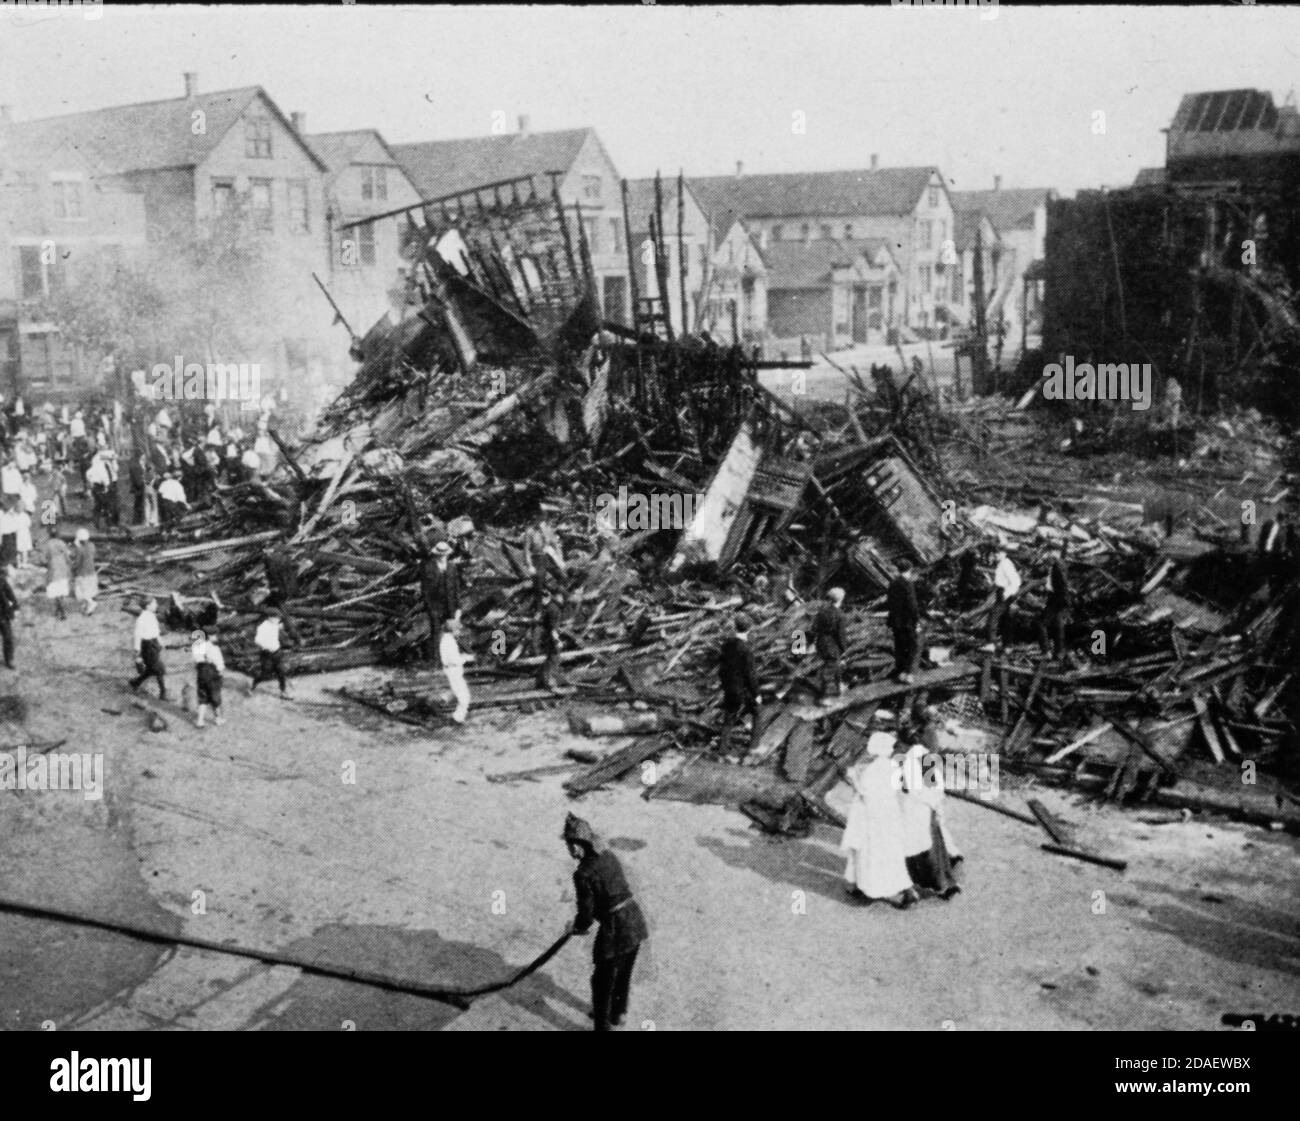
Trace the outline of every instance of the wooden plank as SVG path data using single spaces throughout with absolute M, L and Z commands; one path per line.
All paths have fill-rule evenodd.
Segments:
M 801 783 L 805 781 L 814 750 L 814 726 L 807 722 L 799 722 L 790 733 L 786 744 L 783 768 L 784 775 L 793 782 Z
M 1197 723 L 1208 746 L 1217 763 L 1226 763 L 1226 757 L 1216 730 L 1210 717 L 1206 700 L 1202 694 L 1196 692 L 1191 699 L 1197 715 Z
M 1107 867 L 1121 872 L 1125 870 L 1128 862 L 1120 860 L 1069 847 L 1055 844 L 1043 844 L 1041 847 L 1043 851 L 1071 857 L 1082 861 Z
M 791 711 L 802 720 L 817 720 L 838 712 L 847 711 L 903 694 L 926 690 L 938 685 L 951 683 L 971 677 L 978 671 L 978 667 L 971 663 L 962 661 L 937 669 L 917 674 L 912 684 L 901 684 L 891 681 L 884 681 L 854 688 L 825 706 L 805 705 L 794 707 Z
M 635 742 L 605 758 L 564 784 L 565 788 L 571 796 L 579 796 L 616 779 L 642 762 L 667 749 L 674 742 L 670 736 L 661 736 Z
M 790 733 L 800 722 L 800 717 L 788 707 L 776 712 L 756 736 L 755 741 L 745 760 L 745 765 L 754 765 L 770 758 L 785 742 Z
M 1066 826 L 1060 821 L 1037 799 L 1028 799 L 1026 803 L 1036 819 L 1043 827 L 1053 842 L 1059 845 L 1068 846 L 1072 843 L 1072 839 Z
M 1109 725 L 1103 721 L 1093 725 L 1091 729 L 1060 750 L 1054 753 L 1045 760 L 1046 763 L 1051 764 L 1058 762 L 1068 755 L 1094 741 L 1109 729 Z

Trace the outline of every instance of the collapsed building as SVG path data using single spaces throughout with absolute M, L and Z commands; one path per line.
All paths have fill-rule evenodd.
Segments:
M 352 340 L 357 376 L 273 478 L 218 489 L 210 507 L 180 522 L 182 542 L 142 537 L 110 558 L 108 576 L 126 590 L 166 580 L 182 622 L 199 597 L 213 597 L 232 667 L 250 669 L 256 656 L 247 636 L 268 593 L 263 562 L 272 548 L 292 567 L 299 593 L 285 606 L 301 638 L 286 660 L 292 673 L 373 667 L 343 695 L 402 723 L 435 728 L 447 719 L 417 577 L 433 534 L 456 541 L 466 577 L 463 611 L 476 711 L 491 714 L 565 703 L 576 730 L 631 738 L 587 763 L 566 785 L 575 797 L 663 756 L 666 772 L 646 795 L 738 805 L 765 829 L 788 834 L 837 817 L 823 796 L 864 750 L 872 722 L 896 727 L 915 701 L 928 700 L 963 730 L 944 750 L 995 753 L 1012 769 L 1108 794 L 1296 823 L 1295 799 L 1285 788 L 1296 762 L 1298 583 L 1278 577 L 1225 604 L 1223 580 L 1255 586 L 1254 556 L 1219 526 L 1183 552 L 1170 551 L 1137 508 L 1102 488 L 1045 481 L 988 493 L 992 436 L 969 417 L 936 413 L 930 394 L 877 369 L 875 393 L 853 373 L 856 401 L 798 407 L 762 384 L 763 363 L 740 347 L 719 347 L 706 337 L 674 337 L 661 307 L 642 300 L 632 329 L 600 319 L 584 237 L 542 177 L 523 177 L 421 204 L 410 222 L 413 315 Z M 739 757 L 717 754 L 720 705 L 712 687 L 719 643 L 740 606 L 755 620 L 753 639 L 771 704 Z M 533 687 L 536 582 L 521 535 L 542 516 L 555 525 L 566 555 L 562 630 L 568 694 Z M 998 544 L 1011 550 L 1031 590 L 1012 619 L 1013 643 L 1004 653 L 982 649 L 991 596 L 963 602 L 954 577 L 960 551 Z M 1079 588 L 1073 643 L 1087 655 L 1053 666 L 1033 653 L 1034 590 L 1053 543 L 1068 542 Z M 853 688 L 831 704 L 817 707 L 807 632 L 815 598 L 834 582 L 849 587 L 859 603 L 845 661 Z M 927 662 L 913 682 L 892 682 L 882 595 L 903 556 L 925 572 Z M 688 498 L 668 525 L 602 517 L 601 498 L 627 493 Z M 1241 761 L 1258 762 L 1267 775 L 1248 791 L 1233 779 Z M 650 222 L 659 255 L 664 223 Z

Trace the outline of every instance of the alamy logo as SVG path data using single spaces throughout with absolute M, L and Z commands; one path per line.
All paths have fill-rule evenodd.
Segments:
M 1152 368 L 1150 363 L 1138 364 L 1123 364 L 1103 363 L 1095 366 L 1089 363 L 1076 364 L 1072 356 L 1067 355 L 1064 364 L 1054 363 L 1045 366 L 1043 372 L 1043 397 L 1047 400 L 1083 401 L 1129 401 L 1133 410 L 1144 411 L 1150 408 L 1152 401 Z
M 148 1101 L 151 1096 L 151 1058 L 81 1058 L 79 1051 L 72 1051 L 69 1058 L 58 1058 L 51 1061 L 50 1090 L 54 1092 L 131 1092 L 134 1101 Z
M 28 753 L 25 745 L 17 748 L 16 752 L 0 752 L 0 790 L 35 791 L 58 790 L 81 790 L 86 801 L 99 801 L 103 795 L 104 757 L 102 753 L 89 754 L 67 753 Z
M 183 363 L 182 356 L 176 355 L 172 364 L 158 363 L 153 366 L 151 388 L 154 400 L 198 400 L 214 402 L 238 402 L 244 410 L 258 407 L 262 397 L 259 364 L 236 363 Z
M 693 520 L 701 496 L 681 492 L 643 494 L 629 491 L 626 486 L 620 486 L 617 496 L 604 492 L 595 499 L 598 523 L 607 531 L 639 532 L 686 528 Z

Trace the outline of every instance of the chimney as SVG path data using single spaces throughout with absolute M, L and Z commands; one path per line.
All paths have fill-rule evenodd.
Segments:
M 306 131 L 305 122 L 305 112 L 295 111 L 290 114 L 293 128 L 300 134 L 305 135 Z
M 874 171 L 878 170 L 878 154 L 873 153 L 870 157 L 870 170 Z
M 192 99 L 197 93 L 197 82 L 198 76 L 196 72 L 184 72 L 185 96 Z
M 994 191 L 1000 190 L 1002 178 L 1001 175 L 994 175 Z
M 8 105 L 0 105 L 0 124 L 7 124 L 12 122 L 12 108 Z
M 736 163 L 736 167 L 735 176 L 738 178 L 742 177 L 744 172 L 744 166 L 743 161 L 737 160 Z
M 528 115 L 522 114 L 518 116 L 518 133 L 522 136 L 527 136 L 530 132 L 530 119 Z

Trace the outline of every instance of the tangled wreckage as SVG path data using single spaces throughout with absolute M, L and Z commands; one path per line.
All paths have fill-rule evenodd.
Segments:
M 463 567 L 463 623 L 475 712 L 507 728 L 530 707 L 566 705 L 575 731 L 625 737 L 609 751 L 551 763 L 574 797 L 661 760 L 645 796 L 737 805 L 767 831 L 791 834 L 840 817 L 824 797 L 865 750 L 869 727 L 895 725 L 917 700 L 929 701 L 957 732 L 936 741 L 943 752 L 995 755 L 1009 772 L 1069 783 L 1116 798 L 1230 813 L 1255 821 L 1296 823 L 1297 616 L 1298 582 L 1256 579 L 1256 557 L 1210 509 L 1190 515 L 1185 538 L 1161 537 L 1144 510 L 1109 487 L 1008 466 L 996 433 L 1027 422 L 1012 409 L 939 410 L 934 391 L 875 368 L 875 392 L 853 373 L 846 403 L 794 401 L 767 389 L 755 356 L 700 336 L 674 337 L 660 301 L 633 294 L 634 326 L 601 321 L 581 221 L 569 222 L 554 187 L 528 176 L 423 205 L 410 223 L 414 314 L 353 340 L 356 378 L 269 480 L 219 488 L 209 507 L 186 516 L 165 541 L 145 535 L 111 551 L 105 577 L 121 591 L 176 589 L 175 620 L 214 593 L 230 666 L 252 668 L 251 626 L 269 593 L 264 571 L 268 550 L 291 568 L 297 593 L 283 605 L 300 638 L 286 659 L 291 674 L 374 668 L 340 692 L 398 722 L 432 728 L 448 718 L 419 589 L 419 567 L 434 536 L 455 542 Z M 737 608 L 747 612 L 766 700 L 748 747 L 727 758 L 717 751 L 720 703 L 712 687 L 719 644 Z M 535 687 L 536 584 L 522 535 L 545 517 L 562 547 L 564 695 Z M 1004 652 L 982 648 L 991 597 L 957 588 L 958 555 L 993 544 L 1008 548 L 1027 585 Z M 851 591 L 847 693 L 822 707 L 814 703 L 809 601 L 835 582 Z M 912 683 L 893 681 L 882 594 L 903 556 L 920 568 L 926 660 Z M 1047 663 L 1033 644 L 1032 608 L 1055 542 L 1067 542 L 1077 593 L 1069 662 Z M 661 223 L 651 222 L 661 292 L 669 291 Z M 1085 859 L 1106 859 L 1080 850 L 1055 821 L 1052 841 Z M 629 515 L 629 494 L 658 503 L 643 521 Z M 1242 763 L 1258 765 L 1258 781 L 1242 784 Z

